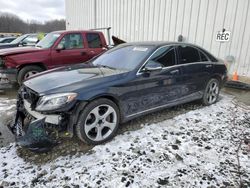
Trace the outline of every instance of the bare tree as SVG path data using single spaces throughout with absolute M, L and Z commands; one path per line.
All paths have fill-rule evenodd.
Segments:
M 29 33 L 46 32 L 46 33 L 57 30 L 65 30 L 66 28 L 65 20 L 64 19 L 60 20 L 54 20 L 48 21 L 44 23 L 41 23 L 36 20 L 32 20 L 28 22 L 25 22 L 17 16 L 13 14 L 7 13 L 1 13 L 0 11 L 0 32 L 21 33 Z

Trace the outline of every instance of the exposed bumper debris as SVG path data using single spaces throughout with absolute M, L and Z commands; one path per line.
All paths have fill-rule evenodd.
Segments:
M 37 120 L 30 123 L 28 127 L 28 129 L 24 135 L 24 136 L 17 137 L 17 144 L 23 147 L 27 148 L 32 151 L 37 152 L 46 152 L 50 150 L 56 145 L 56 141 L 49 137 L 49 136 L 45 130 L 45 119 L 40 119 L 42 120 Z

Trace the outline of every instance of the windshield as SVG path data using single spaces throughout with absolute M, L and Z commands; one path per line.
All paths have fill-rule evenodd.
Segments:
M 151 52 L 153 48 L 153 46 L 125 46 L 123 47 L 118 47 L 108 51 L 102 55 L 100 56 L 92 62 L 95 66 L 104 66 L 115 69 L 130 70 L 132 70 L 136 68 Z
M 23 35 L 17 38 L 11 42 L 9 43 L 12 44 L 16 44 L 20 42 L 25 38 L 27 37 L 27 35 Z
M 36 47 L 39 47 L 44 49 L 49 48 L 51 47 L 60 35 L 59 33 L 49 33 L 51 34 L 47 34 L 41 41 L 37 43 Z

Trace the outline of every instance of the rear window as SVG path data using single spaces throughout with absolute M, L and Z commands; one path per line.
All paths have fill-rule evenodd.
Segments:
M 217 62 L 218 61 L 214 56 L 207 52 L 202 50 L 202 52 L 206 54 L 209 59 L 213 62 Z
M 99 34 L 95 33 L 87 33 L 87 35 L 86 35 L 89 48 L 101 48 L 102 46 L 101 38 L 100 38 Z
M 199 51 L 201 62 L 205 62 L 209 60 L 208 59 L 204 53 L 200 51 Z

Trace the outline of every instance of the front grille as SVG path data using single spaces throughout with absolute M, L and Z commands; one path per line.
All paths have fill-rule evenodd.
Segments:
M 37 93 L 29 88 L 27 87 L 23 87 L 22 95 L 23 99 L 27 100 L 31 105 L 31 109 L 34 110 L 39 99 L 39 97 L 38 93 Z

